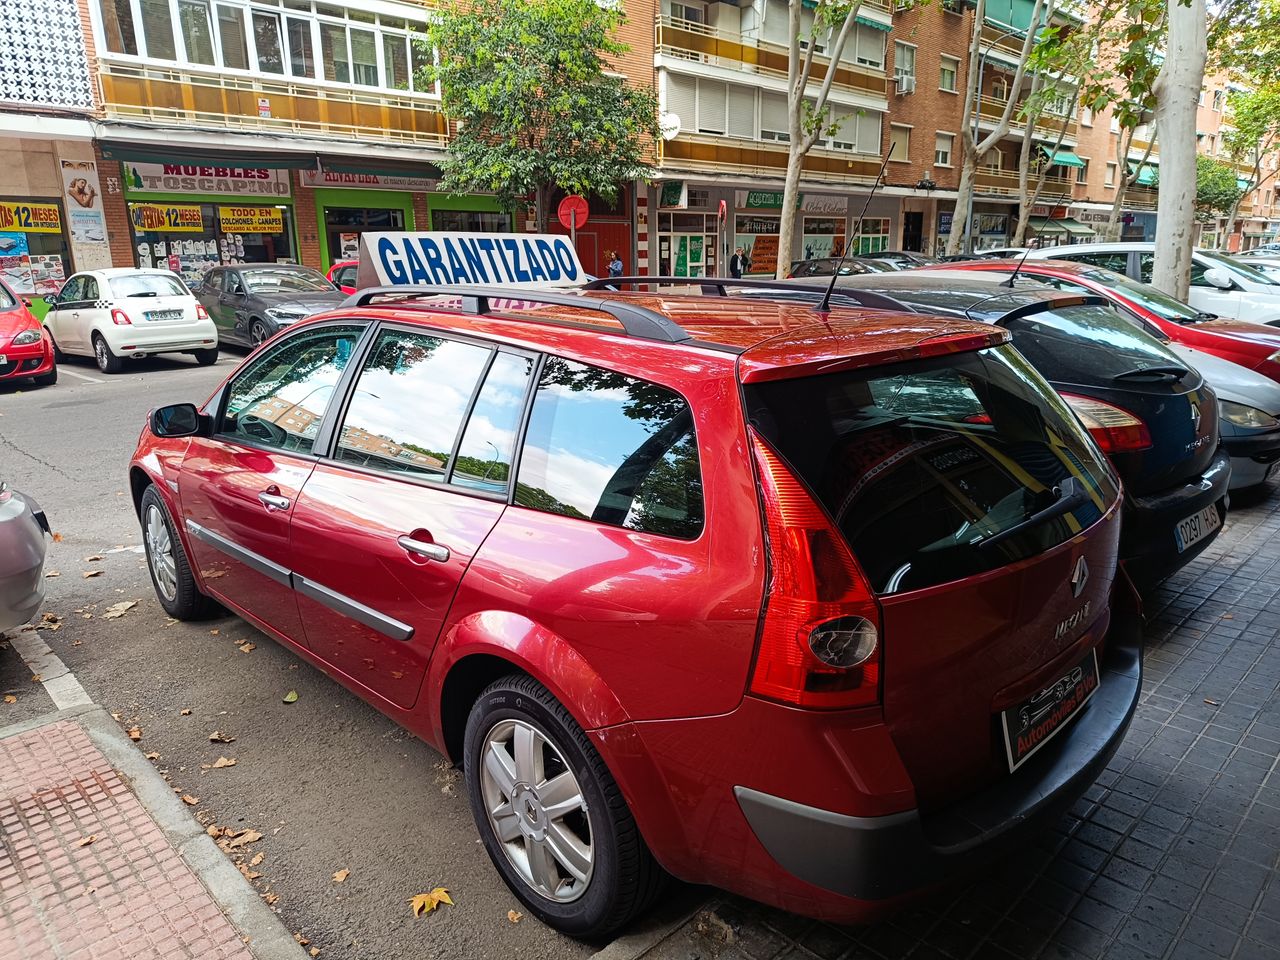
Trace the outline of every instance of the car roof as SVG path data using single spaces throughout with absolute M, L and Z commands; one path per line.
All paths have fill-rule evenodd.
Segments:
M 301 264 L 259 263 L 226 264 L 225 267 L 231 269 L 246 269 L 271 271 L 278 270 L 302 270 L 320 273 L 314 268 Z
M 91 275 L 109 279 L 115 277 L 131 275 L 166 275 L 178 277 L 172 271 L 162 268 L 114 267 L 80 271 L 81 275 Z

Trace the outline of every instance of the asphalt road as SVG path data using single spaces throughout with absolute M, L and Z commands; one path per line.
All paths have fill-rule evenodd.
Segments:
M 144 359 L 115 377 L 75 360 L 61 368 L 59 384 L 49 388 L 0 386 L 0 475 L 41 501 L 59 538 L 50 548 L 47 611 L 61 618 L 58 628 L 40 633 L 94 699 L 127 727 L 141 728 L 139 744 L 179 792 L 198 800 L 190 809 L 203 823 L 255 829 L 264 835 L 249 851 L 264 856 L 250 871 L 290 930 L 302 934 L 328 958 L 584 958 L 604 945 L 570 941 L 529 917 L 512 924 L 507 912 L 521 907 L 501 882 L 479 843 L 460 777 L 441 756 L 335 683 L 234 616 L 196 625 L 171 622 L 155 600 L 127 487 L 127 462 L 149 408 L 176 401 L 202 402 L 241 357 L 230 352 L 212 368 L 198 368 L 189 357 Z M 51 704 L 12 650 L 0 650 L 0 693 L 17 696 L 15 704 L 0 703 L 0 726 L 51 709 Z M 456 905 L 414 919 L 408 900 L 439 885 L 449 889 Z M 138 603 L 117 619 L 105 619 L 107 608 L 124 600 Z M 222 756 L 236 765 L 205 770 Z M 233 742 L 209 742 L 215 730 Z M 292 705 L 282 701 L 291 689 L 299 695 Z M 339 884 L 332 874 L 351 871 Z

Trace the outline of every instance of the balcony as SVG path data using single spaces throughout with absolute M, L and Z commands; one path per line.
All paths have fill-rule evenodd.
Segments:
M 1016 171 L 1007 171 L 988 168 L 979 168 L 975 175 L 975 192 L 980 195 L 1013 196 L 1020 196 L 1019 177 Z M 1070 177 L 1048 176 L 1041 189 L 1039 202 L 1045 203 L 1053 201 L 1060 196 L 1069 200 L 1074 198 L 1078 184 Z M 1035 182 L 1034 173 L 1028 183 L 1030 188 Z
M 1035 121 L 1034 130 L 1038 136 L 1056 141 L 1060 134 L 1064 136 L 1064 142 L 1074 143 L 1078 135 L 1078 124 L 1075 119 L 1044 113 Z M 979 110 L 981 121 L 993 126 L 1003 114 L 1007 100 L 984 94 L 980 99 Z M 1026 125 L 1019 117 L 1015 106 L 1010 133 L 1024 134 Z
M 449 126 L 436 101 L 412 94 L 268 79 L 236 77 L 188 67 L 158 67 L 102 61 L 98 76 L 100 99 L 105 115 L 111 119 L 149 122 L 185 127 L 197 126 L 273 135 L 301 135 L 436 147 L 446 146 Z
M 673 140 L 659 142 L 658 163 L 682 170 L 698 170 L 716 174 L 732 173 L 773 178 L 781 177 L 786 167 L 787 149 L 785 144 L 727 138 L 720 136 L 682 133 Z M 875 182 L 881 162 L 881 157 L 816 148 L 803 160 L 804 175 L 830 182 L 858 184 Z
M 1134 185 L 1126 189 L 1123 205 L 1125 209 L 1146 210 L 1156 210 L 1159 191 L 1150 187 Z
M 667 16 L 657 17 L 655 42 L 657 53 L 664 56 L 706 64 L 740 72 L 775 78 L 785 82 L 788 75 L 789 52 L 785 46 L 694 22 Z M 832 88 L 884 98 L 888 85 L 884 71 L 841 62 L 836 68 Z M 818 84 L 824 79 L 831 64 L 830 58 L 816 56 L 810 82 Z

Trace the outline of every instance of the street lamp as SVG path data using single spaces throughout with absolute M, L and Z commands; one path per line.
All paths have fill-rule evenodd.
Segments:
M 972 126 L 972 137 L 975 147 L 978 143 L 981 112 L 982 87 L 984 68 L 987 55 L 1003 39 L 1021 32 L 1012 27 L 996 37 L 980 53 L 978 61 L 978 74 Z M 973 250 L 972 224 L 974 205 L 974 195 L 976 191 L 976 169 L 968 200 L 968 205 L 964 225 L 964 252 L 972 254 Z M 1010 97 L 1018 96 L 1018 91 L 1010 90 Z M 981 30 L 981 23 L 976 28 Z M 1028 29 L 1032 29 L 1035 25 L 1031 25 Z M 1029 131 L 1023 135 L 1029 135 Z

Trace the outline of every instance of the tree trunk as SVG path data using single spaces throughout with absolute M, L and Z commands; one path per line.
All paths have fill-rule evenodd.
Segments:
M 977 165 L 976 160 L 971 163 L 967 155 L 961 171 L 954 211 L 952 217 L 952 224 L 946 248 L 946 255 L 953 256 L 960 254 L 965 231 L 963 221 L 969 217 L 969 210 L 975 186 Z M 971 146 L 966 154 L 972 151 Z
M 1247 193 L 1241 193 L 1231 207 L 1224 232 L 1219 244 L 1219 249 L 1227 250 L 1229 239 L 1233 232 L 1238 218 L 1239 209 Z M 1259 180 L 1262 162 L 1261 152 L 1255 151 L 1253 168 L 1250 179 L 1254 191 L 1264 182 Z
M 1185 301 L 1189 291 L 1196 193 L 1196 115 L 1199 92 L 1204 80 L 1207 51 L 1205 0 L 1189 0 L 1188 4 L 1170 3 L 1168 9 L 1168 33 L 1166 57 L 1155 83 L 1156 103 L 1155 118 L 1162 140 L 1161 166 L 1152 282 L 1159 290 Z
M 538 233 L 546 233 L 548 220 L 548 208 L 550 192 L 546 184 L 540 184 L 537 188 L 535 195 L 535 220 Z
M 797 214 L 797 202 L 799 198 L 799 183 L 804 155 L 797 151 L 791 151 L 788 156 L 780 217 L 777 260 L 775 273 L 776 279 L 785 279 L 790 271 Z M 846 237 L 846 249 L 851 240 Z

